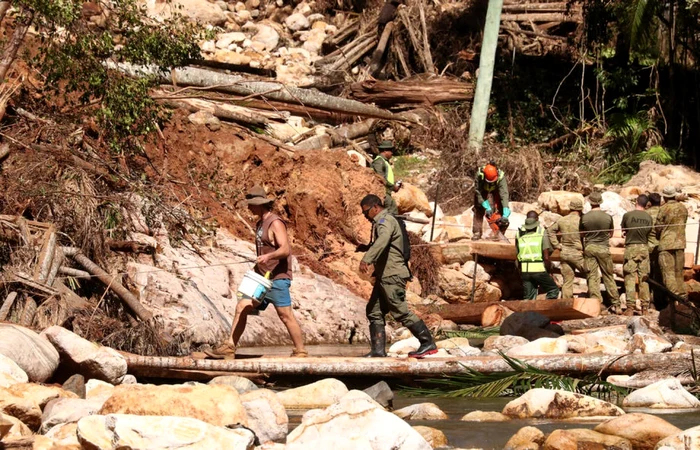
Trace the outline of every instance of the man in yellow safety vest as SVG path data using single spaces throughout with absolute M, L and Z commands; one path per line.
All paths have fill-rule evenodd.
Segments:
M 383 178 L 385 186 L 386 192 L 384 203 L 384 208 L 391 214 L 398 215 L 398 209 L 397 205 L 391 196 L 392 192 L 397 192 L 401 186 L 401 181 L 396 182 L 394 176 L 392 167 L 389 161 L 393 157 L 394 146 L 391 141 L 382 141 L 378 147 L 378 154 L 371 164 L 372 169 Z
M 559 289 L 549 273 L 550 261 L 550 254 L 553 250 L 546 232 L 539 222 L 538 215 L 535 211 L 529 211 L 524 225 L 518 230 L 516 241 L 517 261 L 520 269 L 525 300 L 535 300 L 540 286 L 545 290 L 547 299 L 556 299 L 559 295 Z

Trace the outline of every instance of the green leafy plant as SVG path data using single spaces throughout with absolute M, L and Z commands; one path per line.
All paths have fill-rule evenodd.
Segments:
M 491 336 L 495 336 L 499 335 L 500 327 L 484 327 L 484 328 L 469 330 L 443 330 L 442 333 L 448 338 L 453 338 L 457 337 L 471 339 L 483 339 L 487 338 Z
M 407 395 L 414 396 L 439 397 L 473 397 L 478 398 L 508 396 L 519 396 L 534 388 L 557 389 L 594 396 L 610 401 L 617 402 L 629 394 L 630 390 L 601 380 L 599 376 L 579 378 L 548 372 L 537 368 L 524 362 L 501 353 L 504 359 L 513 370 L 508 372 L 492 373 L 482 373 L 463 365 L 466 373 L 451 376 L 446 378 L 426 380 L 423 384 L 427 387 L 415 388 L 405 387 L 404 391 Z
M 100 12 L 93 21 L 83 15 L 83 0 L 19 0 L 17 5 L 34 12 L 33 24 L 39 32 L 39 50 L 31 61 L 44 76 L 47 94 L 60 94 L 66 101 L 86 105 L 96 105 L 98 119 L 102 128 L 102 138 L 116 153 L 139 152 L 142 147 L 133 139 L 149 134 L 158 122 L 166 118 L 165 111 L 147 94 L 153 80 L 147 78 L 137 79 L 130 78 L 115 70 L 109 70 L 106 63 L 127 63 L 156 66 L 162 70 L 183 65 L 187 59 L 199 57 L 198 39 L 204 36 L 204 31 L 176 12 L 163 19 L 151 19 L 143 3 L 136 0 L 117 0 L 97 3 Z

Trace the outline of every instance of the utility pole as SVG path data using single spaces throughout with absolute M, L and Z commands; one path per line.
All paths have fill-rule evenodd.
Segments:
M 477 153 L 481 152 L 486 125 L 495 60 L 503 1 L 504 0 L 489 0 L 481 49 L 479 70 L 470 121 L 469 138 L 469 146 Z

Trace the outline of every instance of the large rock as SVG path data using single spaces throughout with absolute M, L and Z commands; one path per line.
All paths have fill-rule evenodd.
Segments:
M 567 215 L 570 211 L 570 204 L 571 200 L 576 199 L 580 200 L 583 204 L 584 199 L 583 195 L 579 193 L 564 191 L 549 191 L 547 192 L 543 192 L 538 198 L 538 203 L 543 209 L 562 215 Z
M 211 3 L 206 0 L 174 0 L 171 2 L 160 2 L 156 0 L 147 0 L 146 3 L 148 16 L 159 18 L 166 18 L 171 16 L 174 11 L 183 15 L 200 24 L 222 25 L 226 22 L 227 17 L 221 8 L 215 4 Z
M 22 383 L 20 384 L 16 384 L 8 388 L 10 392 L 19 397 L 26 399 L 35 403 L 43 410 L 49 401 L 59 398 L 79 398 L 73 392 L 67 391 L 57 386 L 43 385 L 32 383 Z
M 74 423 L 87 416 L 97 414 L 103 405 L 104 401 L 100 399 L 87 400 L 83 399 L 60 398 L 50 401 L 45 407 L 41 416 L 41 432 L 45 432 L 54 427 L 61 424 Z
M 665 409 L 672 408 L 700 408 L 700 401 L 683 387 L 677 378 L 670 378 L 668 379 L 659 381 L 645 387 L 632 392 L 623 401 L 623 407 L 640 407 Z
M 403 183 L 399 191 L 392 194 L 392 196 L 397 205 L 400 215 L 415 210 L 423 213 L 430 218 L 434 214 L 426 195 L 420 188 L 409 183 Z
M 454 338 L 450 338 L 436 342 L 437 347 L 440 349 L 445 349 L 450 355 L 459 356 L 478 356 L 481 352 L 480 348 L 472 347 L 469 343 L 469 339 L 456 337 Z
M 460 420 L 470 422 L 502 422 L 512 420 L 507 416 L 501 413 L 492 411 L 471 411 L 463 416 Z
M 658 442 L 656 449 L 659 450 L 696 450 L 700 449 L 700 426 L 696 426 L 665 438 Z M 687 442 L 691 445 L 686 445 Z
M 618 416 L 624 414 L 623 410 L 608 402 L 581 394 L 558 390 L 537 388 L 530 390 L 519 398 L 508 403 L 503 409 L 502 414 L 515 418 L 537 418 L 560 419 L 580 417 L 607 416 Z
M 633 335 L 630 344 L 630 353 L 635 353 L 636 349 L 643 354 L 668 352 L 672 350 L 673 345 L 669 340 L 662 336 L 658 336 L 653 334 L 638 333 Z
M 477 264 L 473 261 L 468 261 L 461 267 L 461 272 L 468 277 L 474 279 L 474 270 L 476 265 L 476 280 L 482 282 L 487 282 L 491 280 L 491 276 L 481 265 Z
M 393 400 L 394 396 L 393 392 L 389 386 L 385 381 L 381 381 L 363 390 L 368 396 L 378 403 L 383 407 L 389 409 L 393 409 Z
M 440 296 L 450 303 L 469 302 L 472 297 L 472 286 L 473 280 L 460 271 L 443 266 L 439 269 L 438 278 L 438 285 L 441 292 Z M 501 300 L 501 292 L 499 288 L 488 283 L 477 281 L 474 296 L 474 302 L 496 302 Z
M 4 442 L 6 439 L 19 438 L 33 435 L 32 431 L 19 419 L 10 415 L 4 414 L 0 414 L 0 437 Z
M 147 449 L 208 450 L 215 449 L 248 450 L 252 448 L 255 436 L 251 431 L 244 429 L 229 429 L 212 425 L 199 420 L 187 417 L 163 416 L 141 416 L 117 414 L 87 416 L 77 423 L 77 436 L 84 448 L 99 450 L 123 449 L 128 450 Z
M 548 436 L 542 448 L 544 450 L 574 450 L 585 449 L 618 450 L 633 450 L 631 442 L 624 438 L 604 434 L 588 429 L 569 429 L 567 430 L 555 430 Z
M 309 411 L 303 416 L 301 424 L 288 435 L 287 442 L 287 450 L 306 450 L 311 448 L 340 450 L 344 449 L 389 450 L 397 449 L 408 450 L 430 450 L 431 446 L 420 434 L 404 421 L 395 415 L 386 411 L 365 394 L 359 391 L 351 391 L 339 401 L 325 409 Z
M 664 438 L 680 433 L 682 430 L 661 418 L 649 414 L 635 413 L 629 413 L 624 415 L 611 419 L 596 426 L 594 430 L 604 434 L 618 436 L 628 439 L 632 444 L 635 450 L 653 450 L 657 443 Z
M 504 450 L 539 450 L 541 445 L 545 442 L 545 436 L 543 432 L 536 428 L 531 426 L 527 426 L 520 429 L 509 439 L 504 447 Z
M 45 433 L 46 437 L 51 439 L 56 445 L 81 449 L 80 443 L 77 436 L 77 422 L 72 423 L 68 423 L 57 425 L 52 428 Z
M 42 336 L 46 337 L 58 350 L 62 358 L 62 362 L 66 365 L 68 370 L 73 369 L 74 372 L 78 372 L 89 378 L 96 378 L 114 384 L 120 383 L 127 371 L 126 359 L 120 354 L 116 350 L 93 343 L 59 326 L 52 326 L 42 332 Z
M 288 417 L 285 408 L 279 400 L 275 393 L 267 389 L 256 389 L 241 395 L 241 399 L 247 415 L 249 428 L 254 431 L 260 442 L 263 443 L 270 441 L 280 441 L 287 437 L 288 429 Z
M 330 378 L 321 380 L 311 384 L 279 392 L 277 396 L 286 409 L 302 409 L 321 408 L 326 407 L 335 403 L 348 393 L 348 390 L 344 383 L 336 379 Z
M 27 375 L 30 381 L 43 382 L 50 378 L 59 365 L 59 354 L 49 342 L 33 331 L 23 327 L 7 323 L 0 323 L 0 353 L 14 361 Z
M 413 426 L 412 428 L 420 434 L 428 443 L 432 448 L 443 448 L 448 446 L 448 441 L 446 435 L 442 431 L 435 428 L 424 426 Z
M 210 385 L 226 385 L 232 387 L 237 390 L 239 394 L 243 394 L 250 391 L 257 390 L 258 386 L 249 379 L 244 377 L 238 376 L 229 375 L 225 375 L 214 378 L 207 383 Z
M 404 355 L 416 350 L 419 348 L 420 344 L 419 340 L 415 337 L 411 336 L 411 337 L 404 339 L 398 341 L 393 343 L 388 350 L 388 353 L 392 355 Z
M 427 402 L 425 403 L 421 403 L 410 405 L 395 411 L 394 412 L 397 416 L 405 420 L 446 420 L 448 417 L 436 404 Z
M 20 383 L 26 383 L 29 378 L 25 371 L 20 367 L 11 359 L 1 354 L 0 355 L 0 387 L 8 387 Z
M 252 41 L 261 43 L 267 51 L 271 51 L 275 49 L 279 43 L 280 38 L 279 34 L 272 26 L 263 24 L 259 24 L 257 27 L 257 33 L 252 37 Z
M 237 288 L 250 266 L 242 263 L 239 254 L 255 255 L 254 245 L 233 237 L 228 231 L 220 229 L 216 235 L 215 247 L 201 248 L 199 253 L 184 246 L 172 247 L 167 236 L 157 236 L 159 251 L 155 256 L 159 267 L 179 267 L 178 274 L 156 269 L 149 265 L 130 262 L 127 266 L 128 279 L 134 286 L 143 305 L 160 317 L 166 330 L 173 335 L 179 335 L 195 344 L 200 343 L 216 344 L 230 332 L 232 318 L 235 312 Z M 367 340 L 368 323 L 365 314 L 366 300 L 326 277 L 315 274 L 305 266 L 294 263 L 292 267 L 294 279 L 291 286 L 291 294 L 295 315 L 304 333 L 306 341 L 322 344 L 348 342 L 349 337 L 354 335 L 357 341 Z M 240 342 L 241 346 L 260 346 L 289 345 L 289 333 L 279 319 L 274 308 L 269 307 L 258 316 L 250 317 Z M 348 263 L 341 263 L 338 271 L 352 272 L 353 279 L 358 276 L 348 268 Z
M 523 345 L 529 343 L 528 339 L 520 336 L 515 336 L 507 335 L 505 336 L 489 336 L 484 342 L 483 349 L 486 351 L 500 351 L 505 352 L 514 347 Z
M 100 399 L 106 401 L 113 393 L 115 388 L 112 384 L 99 380 L 95 379 L 91 379 L 85 384 L 86 392 L 85 399 Z
M 100 411 L 101 415 L 114 414 L 128 414 L 148 416 L 167 416 L 190 417 L 218 426 L 241 425 L 247 426 L 247 417 L 238 392 L 230 386 L 197 384 L 191 385 L 138 385 L 121 385 L 116 387 L 112 395 L 105 403 Z
M 299 13 L 295 13 L 288 16 L 285 20 L 285 24 L 289 29 L 293 31 L 297 31 L 309 28 L 310 24 L 308 18 L 303 14 Z
M 566 354 L 568 350 L 568 344 L 566 339 L 561 337 L 559 338 L 541 338 L 531 342 L 510 348 L 506 353 L 507 355 L 512 357 L 531 356 L 556 355 L 561 354 Z
M 27 399 L 16 395 L 7 388 L 0 388 L 0 412 L 4 414 L 12 416 L 20 420 L 32 430 L 38 429 L 41 423 L 41 417 L 42 413 L 38 404 L 32 400 Z

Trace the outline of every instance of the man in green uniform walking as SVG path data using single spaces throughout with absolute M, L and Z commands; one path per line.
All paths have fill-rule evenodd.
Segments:
M 568 299 L 573 297 L 573 289 L 575 274 L 575 270 L 586 276 L 587 272 L 585 269 L 582 244 L 579 231 L 583 202 L 579 199 L 572 199 L 569 206 L 570 211 L 567 215 L 561 218 L 548 229 L 548 232 L 551 244 L 555 249 L 560 249 L 560 263 L 561 273 L 563 277 L 562 294 L 562 298 Z
M 649 286 L 647 281 L 650 270 L 649 260 L 648 239 L 653 227 L 653 219 L 645 210 L 648 200 L 647 195 L 639 195 L 636 201 L 635 210 L 627 212 L 623 216 L 621 224 L 625 240 L 624 266 L 623 266 L 625 289 L 628 304 L 630 308 L 630 302 L 635 302 L 638 289 L 641 311 L 634 310 L 644 316 L 648 311 L 650 302 Z
M 386 342 L 385 325 L 385 314 L 390 313 L 396 321 L 407 327 L 420 342 L 420 346 L 416 351 L 408 353 L 409 357 L 421 358 L 438 352 L 432 336 L 425 323 L 409 310 L 406 300 L 406 285 L 411 276 L 404 254 L 404 235 L 397 220 L 384 208 L 379 197 L 375 195 L 366 195 L 361 202 L 363 215 L 374 224 L 373 242 L 360 263 L 360 272 L 367 275 L 371 273 L 375 278 L 375 284 L 366 309 L 366 314 L 369 321 L 371 346 L 371 352 L 366 356 L 373 357 L 386 357 L 385 346 Z
M 584 260 L 587 272 L 587 280 L 589 295 L 602 302 L 602 296 L 600 288 L 601 275 L 612 304 L 612 312 L 618 315 L 622 312 L 618 290 L 613 277 L 613 264 L 609 246 L 609 239 L 613 234 L 614 225 L 612 217 L 600 209 L 600 205 L 603 201 L 601 192 L 596 191 L 590 194 L 589 199 L 592 209 L 581 217 L 580 228 L 584 251 Z
M 683 278 L 684 254 L 686 243 L 685 232 L 688 215 L 688 211 L 684 205 L 675 199 L 677 194 L 675 187 L 667 185 L 661 193 L 666 203 L 660 208 L 655 227 L 655 230 L 658 238 L 659 264 L 664 284 L 668 290 L 682 298 L 687 299 L 687 295 Z
M 516 242 L 517 260 L 523 284 L 524 300 L 535 300 L 540 286 L 545 290 L 547 299 L 556 299 L 559 294 L 559 289 L 549 273 L 551 245 L 547 234 L 539 222 L 538 215 L 535 211 L 528 211 L 524 225 L 517 231 Z
M 394 146 L 391 141 L 382 141 L 378 147 L 379 154 L 376 156 L 371 165 L 372 169 L 384 179 L 386 193 L 384 201 L 384 208 L 391 214 L 398 215 L 398 207 L 392 197 L 392 192 L 396 192 L 401 188 L 401 183 L 396 183 L 390 160 L 393 156 Z

